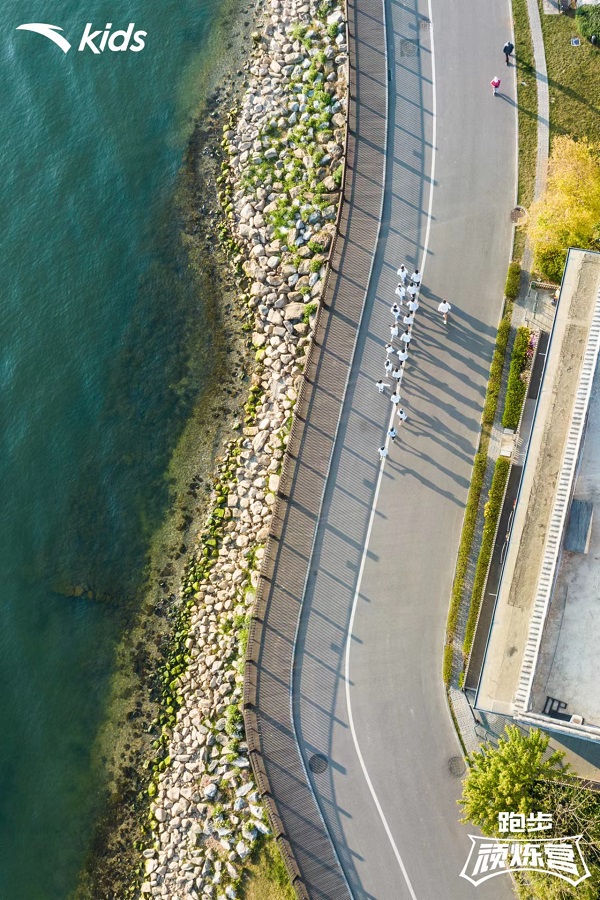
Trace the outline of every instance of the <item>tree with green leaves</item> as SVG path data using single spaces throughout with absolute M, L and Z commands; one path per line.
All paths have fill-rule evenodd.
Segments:
M 468 756 L 469 771 L 463 785 L 463 794 L 459 802 L 463 808 L 463 822 L 470 822 L 478 826 L 484 834 L 490 836 L 498 834 L 498 812 L 516 812 L 526 814 L 546 808 L 542 802 L 546 789 L 544 782 L 552 781 L 567 771 L 568 766 L 561 764 L 565 753 L 556 751 L 544 760 L 550 737 L 536 730 L 524 735 L 515 725 L 506 727 L 506 738 L 500 738 L 497 749 L 485 748 Z
M 523 900 L 597 900 L 600 895 L 600 792 L 589 790 L 582 781 L 570 773 L 568 764 L 563 764 L 564 752 L 555 751 L 546 757 L 550 737 L 537 730 L 524 735 L 516 726 L 509 726 L 497 749 L 484 748 L 468 757 L 469 771 L 463 785 L 462 805 L 464 816 L 462 821 L 478 825 L 486 836 L 499 836 L 498 812 L 518 812 L 526 815 L 532 812 L 547 812 L 552 814 L 553 827 L 545 836 L 568 837 L 583 836 L 580 846 L 592 876 L 574 888 L 562 879 L 540 872 L 520 872 L 515 875 L 518 896 Z
M 534 252 L 534 267 L 545 277 L 560 283 L 565 262 L 567 248 L 572 247 L 597 250 L 599 246 L 600 198 L 600 151 L 598 146 L 584 139 L 577 141 L 565 135 L 554 138 L 548 169 L 547 187 L 543 196 L 530 206 L 527 230 Z

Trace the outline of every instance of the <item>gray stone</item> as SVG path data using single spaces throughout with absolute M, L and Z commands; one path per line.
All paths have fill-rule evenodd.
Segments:
M 211 782 L 204 787 L 203 792 L 204 797 L 210 800 L 214 799 L 218 792 L 218 787 L 216 783 Z
M 304 303 L 300 302 L 293 302 L 287 304 L 284 311 L 284 320 L 289 321 L 297 319 L 301 319 L 304 313 L 305 308 Z

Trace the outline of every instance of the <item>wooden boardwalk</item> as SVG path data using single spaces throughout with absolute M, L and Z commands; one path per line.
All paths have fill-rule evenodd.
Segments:
M 387 69 L 384 14 L 382 0 L 348 0 L 347 7 L 350 90 L 345 183 L 336 239 L 331 256 L 331 267 L 298 401 L 258 588 L 255 612 L 249 635 L 244 692 L 244 713 L 246 732 L 256 779 L 265 799 L 275 834 L 298 895 L 303 898 L 349 898 L 350 890 L 312 791 L 297 744 L 291 710 L 291 690 L 295 640 L 314 539 L 346 385 L 365 302 L 379 230 L 383 193 L 387 123 Z

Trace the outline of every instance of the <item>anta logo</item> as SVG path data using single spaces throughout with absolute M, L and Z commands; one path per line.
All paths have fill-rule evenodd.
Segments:
M 93 23 L 87 23 L 78 47 L 78 51 L 90 50 L 96 55 L 108 50 L 115 52 L 120 51 L 127 51 L 138 52 L 144 49 L 145 43 L 144 39 L 147 35 L 146 31 L 134 31 L 135 23 L 130 23 L 126 29 L 111 31 L 113 23 L 107 23 L 104 29 L 94 30 Z M 61 33 L 63 29 L 58 26 L 44 23 L 29 23 L 18 26 L 17 30 L 31 31 L 43 35 L 58 45 L 65 54 L 73 47 Z

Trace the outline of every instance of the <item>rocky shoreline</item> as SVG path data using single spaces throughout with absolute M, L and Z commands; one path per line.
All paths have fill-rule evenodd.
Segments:
M 255 843 L 270 830 L 251 772 L 241 713 L 244 656 L 248 624 L 297 393 L 326 272 L 328 252 L 333 241 L 343 173 L 347 84 L 346 29 L 339 0 L 269 0 L 248 67 L 250 79 L 239 110 L 232 112 L 223 134 L 224 161 L 220 178 L 221 200 L 228 222 L 220 234 L 246 284 L 240 299 L 252 316 L 252 339 L 257 359 L 241 438 L 230 441 L 215 482 L 212 508 L 184 581 L 181 613 L 169 658 L 162 672 L 162 702 L 148 794 L 151 804 L 140 894 L 153 897 L 238 898 L 244 867 Z

